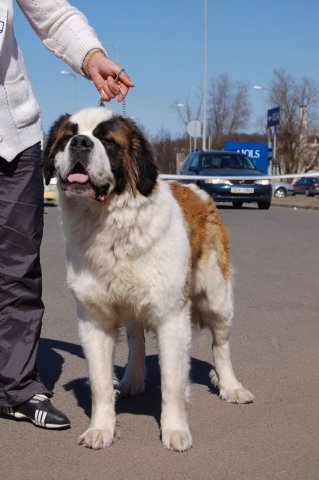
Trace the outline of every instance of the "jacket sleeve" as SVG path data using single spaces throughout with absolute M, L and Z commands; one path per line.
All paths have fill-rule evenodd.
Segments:
M 47 48 L 64 61 L 74 70 L 83 75 L 81 68 L 84 59 L 89 50 L 93 48 L 100 48 L 106 51 L 98 39 L 94 30 L 90 27 L 86 18 L 79 10 L 72 6 L 65 0 L 43 0 L 39 1 L 31 0 L 16 0 L 34 30 Z

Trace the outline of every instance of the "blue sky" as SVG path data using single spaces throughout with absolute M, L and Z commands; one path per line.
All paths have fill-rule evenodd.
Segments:
M 187 99 L 197 105 L 203 82 L 204 9 L 204 0 L 162 0 L 158 2 L 150 0 L 123 0 L 117 2 L 106 0 L 71 0 L 72 4 L 85 13 L 112 58 L 124 66 L 136 85 L 127 98 L 127 113 L 144 126 L 149 135 L 155 135 L 163 126 L 174 136 L 184 132 L 184 127 L 171 106 Z M 319 36 L 318 32 L 319 12 L 318 0 L 254 0 L 228 0 L 220 1 L 208 0 L 208 82 L 221 73 L 228 73 L 232 79 L 245 82 L 252 86 L 258 84 L 266 87 L 270 85 L 274 69 L 282 68 L 299 80 L 306 75 L 319 82 Z M 70 69 L 45 48 L 33 32 L 17 5 L 15 11 L 15 30 L 42 113 L 43 123 L 46 131 L 60 114 L 74 111 L 75 106 L 74 89 L 74 77 L 61 75 L 59 71 Z M 249 130 L 253 131 L 270 106 L 267 102 L 267 91 L 257 91 L 251 88 L 250 99 L 253 113 Z M 77 75 L 77 108 L 97 104 L 98 96 L 92 83 Z M 108 107 L 118 109 L 116 102 L 111 102 Z

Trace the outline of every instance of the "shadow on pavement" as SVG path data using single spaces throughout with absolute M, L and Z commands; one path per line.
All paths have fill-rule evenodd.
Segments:
M 146 366 L 146 379 L 145 392 L 137 397 L 127 398 L 118 398 L 116 408 L 117 414 L 128 413 L 136 415 L 146 415 L 154 417 L 158 423 L 160 423 L 161 403 L 161 386 L 159 360 L 158 355 L 148 355 L 145 360 Z M 84 355 L 81 346 L 74 344 L 62 341 L 47 339 L 40 339 L 38 362 L 38 367 L 42 381 L 52 390 L 59 379 L 62 372 L 64 361 L 64 357 L 55 350 L 63 351 L 84 359 Z M 72 391 L 77 401 L 78 405 L 89 418 L 91 413 L 91 395 L 89 382 L 86 376 L 82 378 L 77 378 L 63 386 L 68 391 Z M 212 367 L 208 362 L 191 358 L 191 382 L 197 384 L 206 385 L 212 394 L 217 395 L 218 391 L 210 384 L 209 373 Z M 121 379 L 125 371 L 125 367 L 115 365 L 114 370 L 117 378 Z
M 54 390 L 54 386 L 61 376 L 64 360 L 63 356 L 56 351 L 57 350 L 64 351 L 84 359 L 84 355 L 81 346 L 67 342 L 56 340 L 41 338 L 39 344 L 37 360 L 37 365 L 41 379 L 50 390 Z

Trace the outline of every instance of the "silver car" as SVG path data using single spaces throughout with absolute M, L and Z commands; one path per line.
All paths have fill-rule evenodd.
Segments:
M 276 181 L 272 181 L 273 192 L 273 196 L 276 198 L 285 198 L 286 196 L 293 195 L 294 190 L 292 185 L 288 183 Z

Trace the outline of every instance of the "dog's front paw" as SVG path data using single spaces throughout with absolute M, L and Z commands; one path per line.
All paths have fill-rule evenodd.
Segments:
M 188 428 L 184 430 L 166 430 L 162 431 L 162 442 L 164 447 L 168 449 L 173 450 L 180 452 L 186 451 L 192 447 L 192 439 L 191 434 Z
M 79 440 L 79 444 L 94 449 L 101 449 L 111 445 L 115 441 L 116 437 L 115 432 L 110 429 L 89 429 L 80 436 Z
M 234 388 L 220 388 L 220 398 L 230 403 L 239 404 L 252 403 L 254 400 L 254 396 L 251 392 L 247 390 L 240 384 Z

